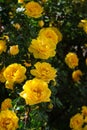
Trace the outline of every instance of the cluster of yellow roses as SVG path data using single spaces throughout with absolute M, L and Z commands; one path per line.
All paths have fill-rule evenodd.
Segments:
M 32 41 L 30 47 L 28 48 L 29 52 L 33 53 L 34 57 L 37 58 L 43 59 L 47 59 L 51 57 L 54 57 L 56 53 L 55 48 L 56 50 L 56 44 L 62 40 L 62 35 L 58 29 L 53 27 L 48 27 L 46 28 L 42 28 L 39 32 L 38 37 L 36 39 L 32 39 Z
M 68 66 L 70 69 L 76 69 L 74 68 L 78 67 L 79 63 L 79 59 L 77 55 L 75 53 L 71 52 L 70 52 L 66 55 L 65 60 L 65 62 Z M 83 75 L 81 70 L 77 69 L 72 72 L 72 77 L 73 81 L 78 82 L 80 81 L 80 77 Z
M 50 63 L 46 62 L 38 62 L 34 65 L 35 67 L 35 69 L 32 69 L 30 72 L 35 78 L 31 80 L 27 80 L 23 87 L 24 91 L 20 93 L 20 96 L 24 98 L 27 104 L 31 105 L 36 104 L 42 102 L 46 102 L 50 101 L 51 91 L 48 87 L 48 83 L 52 80 L 55 80 L 57 70 L 53 67 L 52 67 Z M 55 54 L 56 44 L 62 40 L 62 35 L 57 28 L 51 27 L 47 27 L 49 28 L 45 28 L 41 29 L 38 35 L 37 39 L 32 39 L 31 43 L 28 49 L 29 51 L 29 52 L 33 53 L 34 57 L 37 58 L 46 60 L 47 59 L 51 57 L 55 56 Z M 2 69 L 0 74 L 1 78 L 0 80 L 4 83 L 5 81 L 5 87 L 13 90 L 16 83 L 21 83 L 28 78 L 26 76 L 26 71 L 27 71 L 26 67 L 22 66 L 23 65 L 16 63 L 14 63 L 7 66 L 7 67 Z M 10 48 L 11 53 L 10 54 L 14 53 L 15 48 L 19 47 L 16 45 L 13 50 L 12 52 Z
M 50 102 L 51 92 L 51 90 L 49 88 L 49 84 L 52 79 L 54 81 L 57 75 L 57 71 L 54 67 L 50 66 L 52 65 L 45 60 L 49 60 L 47 59 L 54 57 L 56 53 L 56 48 L 57 44 L 61 41 L 63 36 L 62 35 L 58 28 L 56 28 L 52 26 L 48 27 L 41 28 L 36 39 L 32 39 L 30 46 L 28 48 L 29 53 L 33 54 L 34 58 L 39 59 L 43 59 L 41 60 L 45 62 L 36 62 L 34 65 L 34 69 L 31 69 L 29 73 L 35 77 L 31 80 L 27 79 L 26 73 L 27 71 L 26 65 L 24 66 L 18 63 L 13 63 L 7 66 L 6 69 L 4 66 L 0 72 L 0 82 L 5 83 L 5 87 L 8 89 L 9 89 L 13 90 L 16 85 L 16 83 L 18 84 L 22 84 L 20 83 L 25 82 L 25 84 L 23 86 L 23 91 L 19 93 L 20 96 L 25 99 L 26 104 L 31 105 L 37 104 L 43 102 Z M 6 130 L 14 130 L 18 128 L 18 118 L 14 112 L 8 109 L 11 108 L 12 108 L 11 100 L 9 99 L 4 100 L 1 105 L 0 120 L 0 129 L 2 130 L 3 128 Z M 79 66 L 79 60 L 78 56 L 74 53 L 73 52 L 69 52 L 65 57 L 65 62 L 69 68 L 74 70 L 72 74 L 72 79 L 76 82 L 78 82 L 83 74 L 82 74 L 81 70 L 75 68 Z M 81 115 L 80 113 L 71 118 L 70 123 L 70 128 L 72 128 L 74 130 L 86 130 L 87 128 L 87 124 L 83 129 L 82 127 L 84 123 L 87 123 L 87 107 L 82 107 L 82 111 Z M 31 1 L 25 4 L 24 2 L 24 7 L 25 9 L 24 14 L 28 16 L 29 17 L 38 18 L 44 13 L 44 9 L 39 3 L 34 1 Z M 6 41 L 10 39 L 7 37 L 6 36 L 6 40 L 3 37 L 0 41 L 0 54 L 5 53 L 7 50 Z M 14 45 L 9 47 L 8 53 L 13 56 L 18 54 L 20 50 L 18 45 Z M 83 29 L 87 34 L 87 20 L 82 20 L 79 24 L 78 26 L 83 28 Z M 13 25 L 17 30 L 20 29 L 20 25 L 18 24 L 13 24 Z M 23 0 L 18 0 L 18 3 L 22 3 L 25 1 Z M 43 26 L 43 21 L 40 21 L 40 26 Z M 42 0 L 42 2 L 46 2 L 46 0 Z M 86 65 L 87 63 L 87 58 L 86 60 Z
M 20 93 L 20 96 L 24 98 L 26 100 L 26 104 L 31 104 L 29 105 L 36 104 L 42 102 L 46 102 L 50 101 L 51 91 L 48 87 L 48 84 L 50 81 L 55 79 L 57 70 L 53 67 L 47 62 L 38 62 L 34 65 L 36 69 L 33 69 L 29 72 L 34 76 L 36 77 L 32 80 L 26 81 L 25 85 L 23 87 L 24 91 Z M 47 60 L 49 58 L 55 56 L 56 52 L 55 50 L 56 48 L 57 43 L 61 41 L 62 39 L 62 35 L 58 29 L 53 27 L 49 27 L 45 28 L 42 28 L 39 32 L 38 37 L 36 39 L 32 39 L 31 43 L 28 49 L 29 52 L 32 53 L 33 53 L 34 58 Z
M 46 91 L 49 91 L 48 95 L 44 95 L 48 97 L 50 97 L 51 93 L 49 89 L 48 88 L 48 83 L 52 80 L 54 80 L 55 79 L 57 70 L 48 63 L 46 62 L 39 63 L 41 62 L 38 62 L 34 65 L 36 69 L 32 69 L 30 72 L 34 77 L 35 75 L 35 79 L 27 81 L 23 87 L 24 91 L 19 95 L 25 98 L 27 104 L 34 104 L 45 101 L 48 101 L 48 98 L 47 100 L 43 100 L 45 99 L 40 97 L 40 96 L 42 96 L 42 88 L 45 88 Z M 31 43 L 28 49 L 29 52 L 33 54 L 34 58 L 47 60 L 47 59 L 55 56 L 56 52 L 56 46 L 62 39 L 62 35 L 60 31 L 57 28 L 53 27 L 45 27 L 40 30 L 36 39 L 32 39 Z M 5 82 L 5 87 L 11 89 L 14 87 L 15 83 L 22 83 L 26 78 L 27 80 L 26 73 L 26 67 L 22 66 L 22 65 L 17 63 L 13 63 L 0 71 L 0 80 L 1 82 Z M 27 16 L 36 18 L 40 17 L 43 11 L 43 9 L 38 2 L 31 1 L 26 4 L 24 4 L 25 10 L 25 12 L 24 12 Z M 77 67 L 79 63 L 79 60 L 76 54 L 72 52 L 69 52 L 65 57 L 65 63 L 67 64 L 69 68 L 73 69 Z M 14 46 L 10 46 L 9 51 L 8 51 L 10 55 L 17 55 L 19 52 L 20 51 L 18 45 L 12 45 Z M 77 82 L 78 81 L 80 80 L 80 76 L 82 76 L 82 72 L 78 69 L 73 72 L 72 75 L 73 80 Z M 6 52 L 6 41 L 4 40 L 0 40 L 0 54 L 4 52 Z M 32 94 L 32 92 L 36 93 L 38 98 L 36 102 L 36 99 L 34 102 L 30 103 L 32 99 L 29 98 L 31 97 L 27 97 L 33 95 Z M 30 95 L 31 87 L 28 87 L 29 86 L 35 87 L 36 84 L 37 88 L 36 86 L 37 90 L 32 90 L 31 95 Z M 12 26 L 16 26 L 17 29 L 21 28 L 17 24 Z M 20 3 L 24 1 L 18 1 Z M 86 24 L 86 22 L 82 21 L 83 22 Z M 29 89 L 27 92 L 26 89 Z M 47 86 L 47 87 L 43 87 L 43 86 L 46 86 Z M 40 98 L 42 99 L 39 101 Z M 82 25 L 84 24 L 79 24 Z M 42 81 L 42 85 L 41 84 L 41 83 Z M 8 39 L 7 37 L 6 39 Z M 41 85 L 42 87 L 41 87 L 40 86 Z M 25 87 L 26 85 L 27 87 Z M 37 95 L 39 94 L 39 96 Z M 36 98 L 36 96 L 34 97 Z M 38 87 L 39 86 L 39 89 Z
M 82 106 L 82 108 L 81 113 L 78 113 L 71 118 L 70 121 L 70 128 L 73 130 L 87 130 L 87 106 Z

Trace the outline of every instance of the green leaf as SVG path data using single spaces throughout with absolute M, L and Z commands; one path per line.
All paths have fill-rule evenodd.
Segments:
M 0 2 L 2 2 L 3 4 L 4 0 L 0 0 Z

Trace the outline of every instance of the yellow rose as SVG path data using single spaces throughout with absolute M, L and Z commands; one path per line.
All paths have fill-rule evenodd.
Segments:
M 5 69 L 6 68 L 2 68 L 0 71 L 0 82 L 4 83 L 6 81 L 4 76 L 3 73 Z
M 12 55 L 16 55 L 20 52 L 19 51 L 18 45 L 12 45 L 14 46 L 10 46 L 9 54 L 10 53 Z
M 34 65 L 36 69 L 33 69 L 29 72 L 33 75 L 37 77 L 35 78 L 41 79 L 46 82 L 48 83 L 51 81 L 49 80 L 54 80 L 55 79 L 57 70 L 52 67 L 51 64 L 44 62 L 42 63 L 38 62 Z
M 0 55 L 2 52 L 6 52 L 6 48 L 7 49 L 5 40 L 0 40 Z
M 30 1 L 32 2 L 28 2 L 25 6 L 25 14 L 28 16 L 36 18 L 40 17 L 42 15 L 43 9 L 39 3 L 38 2 Z
M 25 99 L 26 103 L 27 104 L 32 105 L 37 104 L 43 102 L 50 102 L 51 91 L 50 90 L 48 87 L 48 84 L 42 80 L 40 79 L 38 79 L 34 78 L 36 79 L 26 81 L 26 82 L 23 87 L 24 91 L 23 90 L 20 94 L 21 97 Z
M 79 81 L 81 76 L 82 76 L 82 74 L 81 70 L 76 70 L 74 71 L 73 71 L 72 75 L 72 79 L 76 82 L 78 82 Z
M 82 106 L 82 112 L 81 110 L 82 114 L 82 115 L 87 116 L 87 106 Z
M 87 20 L 83 19 L 85 20 L 81 20 L 81 21 L 78 25 L 78 27 L 84 28 L 83 29 L 87 34 Z
M 56 44 L 62 40 L 62 34 L 61 33 L 57 28 L 53 27 L 50 27 L 46 28 L 42 28 L 39 33 L 40 38 L 41 37 L 45 37 L 50 39 L 50 41 L 51 39 L 53 43 Z
M 8 66 L 7 67 L 4 71 L 3 73 L 5 78 L 8 82 L 12 82 L 15 83 L 13 82 L 19 83 L 23 82 L 26 78 L 25 74 L 26 72 L 26 68 L 20 64 L 14 63 Z
M 47 59 L 51 57 L 54 57 L 56 52 L 55 51 L 56 47 L 53 42 L 52 43 L 49 39 L 45 38 L 36 38 L 38 39 L 33 39 L 29 48 L 28 47 L 29 52 L 33 53 L 34 57 L 34 58 Z
M 83 115 L 82 115 L 79 113 L 77 113 L 77 114 L 73 116 L 70 120 L 70 128 L 77 130 L 78 129 L 79 130 L 82 126 L 84 123 Z
M 12 100 L 9 98 L 5 99 L 1 104 L 1 110 L 5 110 L 11 108 L 12 108 Z
M 8 110 L 1 111 L 0 114 L 0 130 L 16 130 L 18 127 L 18 120 L 19 120 L 15 113 L 13 111 L 6 109 Z
M 65 60 L 65 62 L 68 66 L 69 68 L 73 69 L 77 66 L 78 66 L 79 59 L 78 58 L 76 54 L 71 52 L 70 52 L 66 55 Z

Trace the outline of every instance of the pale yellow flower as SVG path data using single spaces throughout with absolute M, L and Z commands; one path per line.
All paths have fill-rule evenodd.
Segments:
M 53 67 L 52 68 L 51 64 L 44 62 L 42 63 L 38 62 L 34 65 L 36 69 L 33 69 L 29 72 L 36 77 L 36 78 L 41 79 L 46 82 L 48 83 L 52 80 L 55 80 L 57 70 Z
M 53 42 L 46 38 L 36 38 L 38 39 L 33 39 L 29 48 L 28 47 L 29 52 L 33 53 L 34 57 L 34 58 L 47 59 L 51 57 L 54 57 L 56 52 L 55 51 L 56 47 Z
M 41 16 L 43 11 L 43 7 L 41 7 L 41 6 L 38 2 L 32 1 L 28 2 L 25 6 L 25 14 L 28 16 L 32 17 L 37 18 Z
M 9 12 L 9 17 L 12 18 L 14 17 L 13 12 Z
M 6 45 L 6 41 L 4 40 L 0 40 L 0 55 L 2 52 L 6 52 L 7 46 Z
M 43 102 L 50 102 L 51 91 L 50 90 L 48 87 L 48 84 L 42 80 L 40 79 L 35 79 L 37 78 L 30 80 L 26 81 L 26 82 L 23 87 L 24 91 L 23 90 L 20 94 L 21 97 L 25 99 L 26 103 L 27 104 L 32 105 L 37 104 Z
M 83 29 L 87 34 L 87 20 L 83 19 L 85 20 L 81 20 L 81 21 L 78 25 L 78 27 L 84 28 Z
M 16 130 L 18 127 L 18 120 L 19 120 L 15 113 L 13 111 L 6 109 L 8 110 L 1 111 L 0 114 L 0 130 Z
M 14 63 L 8 66 L 7 67 L 3 73 L 6 80 L 6 81 L 14 83 L 15 81 L 15 83 L 19 83 L 23 82 L 26 78 L 25 74 L 26 72 L 26 68 L 20 64 Z
M 10 53 L 12 55 L 16 55 L 20 52 L 19 51 L 18 45 L 12 45 L 14 46 L 10 46 L 9 54 Z
M 80 130 L 78 129 L 82 128 L 82 126 L 84 123 L 83 115 L 82 115 L 79 113 L 77 113 L 77 114 L 73 116 L 70 120 L 70 128 L 77 130 Z
M 52 40 L 53 43 L 56 44 L 62 40 L 62 34 L 61 33 L 57 28 L 53 27 L 49 27 L 47 28 L 42 28 L 39 33 L 40 38 L 41 37 L 45 37 L 51 40 Z
M 23 0 L 18 0 L 18 3 L 23 3 L 25 1 Z
M 4 83 L 6 81 L 4 76 L 3 73 L 5 69 L 6 68 L 2 68 L 0 71 L 0 82 Z
M 9 36 L 8 35 L 4 35 L 3 38 L 4 39 L 8 41 L 9 41 Z
M 9 98 L 5 99 L 1 104 L 1 110 L 5 110 L 11 108 L 12 108 L 12 100 Z
M 72 79 L 76 82 L 78 82 L 80 79 L 82 75 L 82 74 L 81 70 L 77 70 L 73 71 L 72 75 Z
M 65 62 L 68 66 L 69 68 L 73 69 L 78 66 L 79 59 L 78 58 L 76 54 L 72 52 L 70 52 L 66 55 L 65 60 Z

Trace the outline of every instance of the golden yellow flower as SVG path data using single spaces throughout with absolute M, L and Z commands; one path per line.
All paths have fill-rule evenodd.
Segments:
M 44 62 L 42 63 L 38 62 L 34 65 L 36 69 L 33 69 L 29 72 L 36 77 L 36 78 L 41 79 L 46 82 L 49 83 L 50 81 L 55 79 L 57 70 L 53 67 L 52 68 L 51 64 Z
M 6 52 L 7 47 L 6 46 L 6 41 L 4 40 L 0 40 L 0 55 L 2 52 Z
M 77 66 L 78 66 L 79 59 L 78 58 L 76 54 L 72 52 L 70 52 L 66 55 L 65 60 L 65 62 L 68 66 L 69 68 L 73 69 Z
M 29 52 L 33 53 L 34 57 L 37 58 L 43 59 L 47 59 L 51 57 L 54 57 L 56 52 L 55 51 L 56 47 L 53 42 L 46 38 L 36 38 L 38 39 L 33 39 L 29 48 L 28 47 Z
M 82 112 L 81 110 L 82 114 L 82 115 L 87 116 L 87 106 L 82 106 Z
M 74 71 L 73 71 L 72 75 L 72 79 L 76 82 L 78 82 L 79 81 L 81 76 L 82 76 L 82 74 L 81 70 L 76 70 Z
M 5 99 L 1 104 L 1 110 L 5 110 L 11 108 L 12 108 L 12 100 L 9 98 Z
M 12 55 L 16 55 L 20 52 L 19 51 L 18 45 L 12 45 L 14 46 L 10 46 L 9 54 L 10 53 Z
M 30 67 L 31 65 L 32 64 L 25 61 L 24 64 L 26 67 Z
M 10 82 L 15 83 L 13 82 L 18 83 L 19 83 L 23 82 L 26 78 L 25 74 L 26 72 L 26 68 L 20 64 L 14 63 L 8 66 L 7 67 L 3 73 L 5 78 L 8 82 Z
M 20 28 L 20 24 L 19 23 L 15 23 L 14 25 L 13 23 L 13 27 L 15 27 L 18 31 Z
M 26 81 L 26 82 L 23 87 L 24 91 L 23 90 L 20 94 L 21 97 L 25 99 L 26 103 L 27 104 L 32 105 L 37 104 L 43 102 L 50 102 L 51 91 L 50 90 L 48 87 L 48 84 L 45 82 L 43 80 L 34 78 L 35 79 L 31 80 Z
M 78 25 L 78 27 L 84 28 L 83 29 L 87 34 L 87 20 L 83 19 L 85 20 L 81 20 L 81 21 Z
M 5 69 L 6 68 L 2 68 L 2 70 L 0 70 L 0 82 L 4 83 L 6 81 L 4 76 L 3 73 Z
M 16 130 L 18 127 L 18 120 L 19 120 L 15 113 L 13 111 L 6 109 L 8 110 L 1 111 L 0 114 L 0 130 Z
M 42 28 L 39 33 L 40 38 L 41 37 L 45 37 L 51 40 L 52 40 L 53 43 L 56 44 L 62 40 L 62 34 L 61 33 L 57 28 L 53 27 L 49 27 L 47 28 Z
M 34 1 L 30 1 L 32 2 L 28 2 L 25 6 L 25 10 L 26 8 L 25 13 L 26 15 L 32 17 L 37 18 L 41 16 L 43 11 L 43 9 L 39 3 Z
M 80 130 L 78 129 L 82 128 L 82 126 L 84 122 L 83 115 L 82 115 L 79 113 L 77 113 L 77 114 L 73 116 L 70 120 L 70 128 L 77 130 L 77 129 Z

